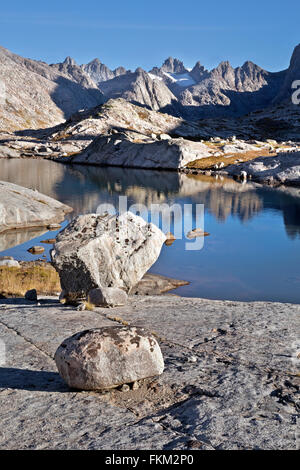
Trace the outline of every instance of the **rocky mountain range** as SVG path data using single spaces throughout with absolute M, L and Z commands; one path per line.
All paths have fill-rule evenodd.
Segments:
M 233 68 L 228 61 L 222 62 L 215 68 L 209 71 L 198 61 L 192 69 L 187 69 L 182 61 L 170 57 L 159 67 L 154 67 L 148 72 L 140 68 L 133 72 L 123 70 L 123 74 L 101 82 L 102 78 L 96 80 L 106 99 L 121 97 L 129 101 L 147 106 L 152 109 L 182 117 L 188 120 L 195 120 L 206 117 L 226 117 L 239 116 L 274 105 L 286 100 L 290 100 L 292 92 L 291 85 L 300 75 L 300 45 L 298 45 L 293 52 L 289 68 L 278 72 L 269 72 L 250 61 L 246 61 L 242 66 Z M 86 66 L 81 66 L 86 70 Z
M 300 77 L 300 43 L 294 50 L 288 69 L 277 72 L 269 72 L 248 60 L 241 67 L 233 68 L 228 61 L 222 62 L 215 68 L 209 71 L 198 61 L 192 69 L 188 69 L 180 60 L 169 57 L 160 67 L 155 67 L 148 71 L 138 68 L 133 72 L 122 67 L 112 70 L 96 58 L 87 64 L 79 65 L 71 57 L 67 57 L 64 62 L 50 65 L 43 62 L 23 58 L 0 47 L 0 116 L 0 130 L 7 131 L 30 128 L 42 128 L 57 124 L 67 119 L 75 112 L 92 108 L 111 99 L 122 98 L 132 103 L 191 121 L 196 121 L 203 118 L 229 118 L 241 116 L 256 111 L 290 102 L 292 91 L 291 84 Z
M 42 128 L 57 124 L 64 121 L 68 117 L 80 109 L 84 109 L 95 106 L 104 101 L 103 94 L 89 76 L 79 67 L 73 65 L 69 62 L 52 67 L 43 62 L 23 58 L 5 49 L 0 46 L 0 82 L 1 86 L 0 93 L 0 130 L 13 130 L 29 128 Z

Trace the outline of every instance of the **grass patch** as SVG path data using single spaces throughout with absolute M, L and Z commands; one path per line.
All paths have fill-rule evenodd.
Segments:
M 64 156 L 67 157 L 71 157 L 77 155 L 81 153 L 81 151 L 77 151 L 75 152 L 71 152 Z
M 69 134 L 66 132 L 61 131 L 59 134 L 52 138 L 52 141 L 56 142 L 57 141 L 68 139 L 71 137 L 71 134 Z
M 111 320 L 119 323 L 125 326 L 129 326 L 129 322 L 128 322 L 124 320 L 120 317 L 116 317 L 108 316 L 106 317 Z
M 61 291 L 59 276 L 55 269 L 49 263 L 41 263 L 39 264 L 30 263 L 17 267 L 0 266 L 0 293 L 6 296 L 23 296 L 29 289 L 36 289 L 38 294 L 50 295 L 54 295 Z
M 94 305 L 88 301 L 86 301 L 85 303 L 84 301 L 85 309 L 85 310 L 92 311 L 95 309 L 95 305 Z
M 235 163 L 237 159 L 242 161 L 238 163 L 241 163 L 252 160 L 259 157 L 271 157 L 276 156 L 276 153 L 270 151 L 266 149 L 264 149 L 257 151 L 251 151 L 240 153 L 226 154 L 226 156 L 210 157 L 199 159 L 191 162 L 186 165 L 187 168 L 193 168 L 197 169 L 206 170 L 213 169 L 216 164 L 223 162 L 225 167 Z

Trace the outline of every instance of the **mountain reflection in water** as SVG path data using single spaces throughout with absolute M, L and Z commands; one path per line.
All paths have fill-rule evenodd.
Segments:
M 118 209 L 118 199 L 120 195 L 128 197 L 128 206 L 141 202 L 148 208 L 153 204 L 163 203 L 172 204 L 205 204 L 205 229 L 212 234 L 206 238 L 204 248 L 198 252 L 185 252 L 184 247 L 185 240 L 178 240 L 170 247 L 164 247 L 157 263 L 153 266 L 152 270 L 166 275 L 191 280 L 191 285 L 179 289 L 177 293 L 214 298 L 287 300 L 300 302 L 300 292 L 296 296 L 295 291 L 300 291 L 299 263 L 300 233 L 300 188 L 283 187 L 277 188 L 265 187 L 250 182 L 243 184 L 228 178 L 217 178 L 201 175 L 187 175 L 174 172 L 126 169 L 110 167 L 106 168 L 76 165 L 68 166 L 45 160 L 0 159 L 0 180 L 8 181 L 37 190 L 73 207 L 74 211 L 68 215 L 69 219 L 79 214 L 95 212 L 99 204 L 112 204 Z M 9 253 L 24 259 L 24 241 L 32 239 L 32 233 L 24 231 L 21 238 L 16 238 L 15 243 L 9 234 L 0 236 L 0 251 L 5 252 L 10 248 Z M 278 283 L 272 274 L 275 269 L 284 273 L 284 280 L 276 287 L 283 275 L 278 276 Z M 56 236 L 52 233 L 41 237 L 37 234 L 33 235 L 35 241 Z M 260 278 L 261 286 L 254 278 Z M 13 244 L 21 246 L 12 249 Z M 289 289 L 282 283 L 291 285 Z M 235 266 L 239 259 L 240 267 Z

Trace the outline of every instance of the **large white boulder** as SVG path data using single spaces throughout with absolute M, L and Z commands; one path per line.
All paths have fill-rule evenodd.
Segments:
M 97 390 L 113 388 L 123 384 L 130 383 L 149 377 L 159 375 L 163 372 L 164 364 L 162 353 L 156 339 L 142 328 L 119 326 L 113 326 L 82 331 L 63 341 L 55 353 L 55 361 L 60 375 L 70 387 L 83 390 Z
M 140 281 L 143 276 L 157 259 L 166 238 L 162 231 L 154 225 L 146 222 L 140 217 L 130 212 L 126 212 L 119 216 L 91 214 L 78 216 L 58 235 L 56 244 L 51 252 L 52 262 L 59 274 L 62 288 L 65 292 L 68 299 L 85 298 L 91 290 L 100 287 L 118 287 L 128 291 Z
M 211 152 L 210 148 L 202 143 L 180 138 L 173 138 L 154 141 L 146 136 L 126 131 L 128 132 L 116 134 L 111 136 L 101 136 L 97 138 L 81 153 L 73 156 L 70 161 L 74 163 L 93 164 L 113 166 L 144 168 L 173 169 L 177 169 L 182 168 L 192 161 L 210 156 Z

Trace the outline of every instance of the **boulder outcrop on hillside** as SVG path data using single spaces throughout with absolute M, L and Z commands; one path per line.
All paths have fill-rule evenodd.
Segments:
M 153 139 L 150 137 L 127 131 L 109 136 L 98 137 L 81 153 L 70 158 L 73 163 L 95 164 L 105 166 L 117 166 L 137 168 L 179 169 L 185 167 L 188 163 L 200 158 L 208 157 L 210 154 L 209 148 L 204 144 L 200 142 L 195 142 L 181 138 L 164 138 L 161 140 Z

